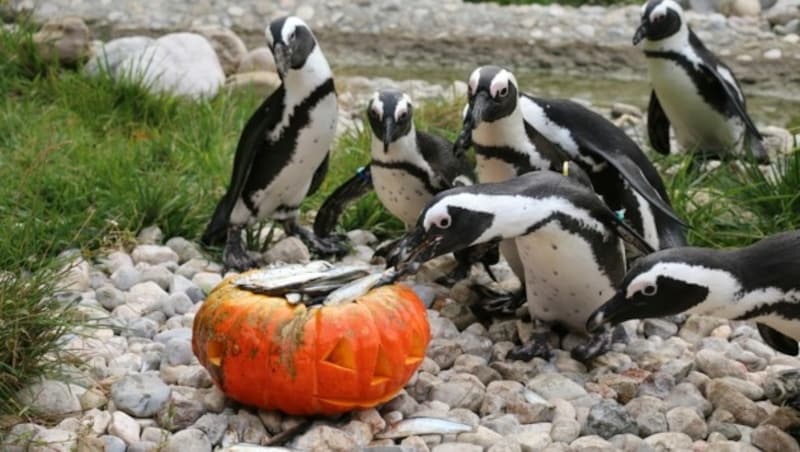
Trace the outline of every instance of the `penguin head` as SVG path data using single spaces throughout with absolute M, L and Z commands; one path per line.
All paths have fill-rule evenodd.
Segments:
M 736 299 L 742 287 L 730 271 L 725 269 L 725 260 L 705 249 L 685 247 L 661 250 L 639 259 L 625 277 L 617 293 L 590 316 L 587 325 L 587 331 L 598 331 L 603 324 L 616 324 L 631 319 L 660 317 L 682 313 L 693 313 L 715 315 Z
M 467 147 L 471 141 L 471 131 L 484 122 L 493 122 L 511 115 L 517 107 L 519 93 L 517 81 L 514 76 L 509 70 L 496 66 L 485 66 L 475 69 L 469 77 L 468 86 L 468 104 L 465 109 L 462 130 L 457 141 L 464 144 L 460 147 Z
M 678 3 L 673 0 L 649 0 L 643 6 L 642 11 L 641 22 L 634 35 L 632 44 L 636 45 L 644 39 L 653 42 L 662 41 L 678 34 L 684 27 L 685 21 L 682 8 Z
M 494 230 L 496 213 L 492 211 L 490 203 L 486 203 L 486 198 L 475 193 L 476 185 L 453 188 L 440 193 L 432 199 L 419 216 L 416 227 L 401 239 L 400 245 L 403 262 L 424 262 L 438 256 L 463 249 L 475 244 L 483 243 L 501 239 Z
M 267 43 L 273 54 L 278 74 L 283 80 L 290 70 L 298 70 L 304 67 L 308 58 L 316 47 L 316 40 L 311 30 L 303 20 L 294 16 L 287 16 L 272 21 L 265 31 Z
M 407 135 L 413 129 L 413 121 L 412 117 L 413 107 L 410 97 L 402 91 L 391 89 L 376 91 L 368 104 L 367 111 L 370 126 L 374 135 L 373 139 L 377 138 L 383 143 L 384 153 L 388 152 L 389 145 L 401 137 Z

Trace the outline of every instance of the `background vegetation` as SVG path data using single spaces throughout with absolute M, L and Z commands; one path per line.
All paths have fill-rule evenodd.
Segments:
M 52 368 L 38 359 L 53 351 L 59 337 L 77 323 L 68 303 L 58 300 L 56 283 L 59 253 L 68 248 L 80 248 L 87 257 L 107 247 L 130 246 L 140 228 L 157 223 L 168 237 L 180 236 L 196 240 L 228 182 L 235 144 L 245 121 L 261 100 L 249 94 L 222 95 L 210 101 L 197 103 L 169 97 L 151 95 L 135 84 L 116 84 L 106 78 L 87 78 L 78 73 L 59 70 L 37 59 L 29 30 L 0 32 L 0 135 L 0 278 L 0 400 L 7 401 L 19 385 Z M 717 247 L 743 245 L 775 232 L 796 228 L 800 221 L 800 154 L 794 153 L 781 159 L 776 173 L 764 175 L 758 166 L 732 162 L 707 170 L 679 156 L 658 159 L 677 210 L 692 227 L 689 236 L 692 244 Z M 369 133 L 361 129 L 342 136 L 333 153 L 332 170 L 319 193 L 304 206 L 307 211 L 318 207 L 326 195 L 368 161 Z M 368 228 L 385 237 L 399 232 L 401 224 L 385 212 L 373 195 L 354 205 L 345 216 L 341 229 Z M 452 139 L 459 125 L 460 102 L 437 101 L 415 110 L 418 129 L 436 131 Z M 0 402 L 0 412 L 18 411 L 18 407 Z

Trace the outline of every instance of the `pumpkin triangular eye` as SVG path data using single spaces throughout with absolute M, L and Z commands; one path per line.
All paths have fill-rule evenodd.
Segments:
M 411 336 L 411 344 L 408 355 L 405 360 L 405 365 L 415 365 L 424 359 L 427 345 L 427 342 L 424 335 L 419 333 L 418 331 L 415 331 Z
M 392 377 L 396 373 L 393 369 L 391 362 L 387 356 L 383 346 L 379 346 L 377 356 L 375 368 L 373 375 L 376 377 Z
M 353 344 L 345 338 L 340 338 L 336 344 L 323 360 L 324 361 L 344 369 L 355 371 L 355 356 Z

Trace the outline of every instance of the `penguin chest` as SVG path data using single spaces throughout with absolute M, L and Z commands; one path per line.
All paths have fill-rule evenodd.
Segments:
M 371 170 L 375 192 L 383 205 L 395 216 L 405 223 L 407 227 L 415 224 L 420 213 L 433 196 L 423 181 L 403 169 L 389 168 L 373 165 Z
M 314 106 L 309 112 L 309 121 L 298 128 L 294 140 L 280 140 L 284 143 L 288 142 L 288 149 L 270 148 L 264 149 L 262 153 L 290 153 L 290 157 L 273 178 L 264 188 L 253 192 L 250 199 L 255 208 L 255 216 L 260 219 L 271 215 L 279 219 L 282 213 L 293 215 L 293 211 L 297 209 L 308 193 L 313 176 L 328 154 L 335 134 L 338 111 L 335 93 L 331 93 Z M 292 134 L 290 125 L 284 134 Z M 259 176 L 251 172 L 250 178 Z
M 610 244 L 615 251 L 601 256 L 597 256 L 587 238 L 562 228 L 558 222 L 552 222 L 531 233 L 516 239 L 519 254 L 524 266 L 528 308 L 533 317 L 544 321 L 561 323 L 573 331 L 581 333 L 585 332 L 585 323 L 591 313 L 614 295 L 616 288 L 624 274 L 624 253 L 619 242 Z M 604 269 L 610 267 L 615 269 L 610 276 Z M 598 259 L 604 260 L 602 268 Z
M 502 182 L 517 176 L 517 170 L 515 166 L 497 158 L 488 158 L 479 154 L 476 156 L 476 166 L 478 178 L 481 183 L 487 183 Z
M 661 58 L 648 58 L 649 69 L 651 81 L 660 103 L 674 130 L 677 140 L 684 149 L 690 151 L 698 150 L 719 153 L 724 153 L 736 145 L 744 130 L 741 120 L 737 117 L 728 117 L 710 105 L 701 94 L 697 85 L 687 71 L 675 62 Z

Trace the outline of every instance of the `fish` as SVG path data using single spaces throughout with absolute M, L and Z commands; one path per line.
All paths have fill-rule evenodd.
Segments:
M 403 420 L 390 426 L 385 430 L 376 434 L 374 438 L 381 439 L 394 439 L 403 438 L 414 435 L 439 434 L 445 435 L 469 432 L 473 432 L 474 428 L 465 424 L 447 419 L 428 417 L 417 417 Z
M 315 261 L 308 264 L 295 264 L 287 265 L 277 268 L 269 268 L 252 272 L 237 277 L 233 282 L 237 287 L 257 293 L 275 296 L 282 296 L 289 293 L 309 294 L 313 296 L 324 295 L 349 282 L 369 274 L 368 266 L 362 265 L 333 266 L 325 261 Z

